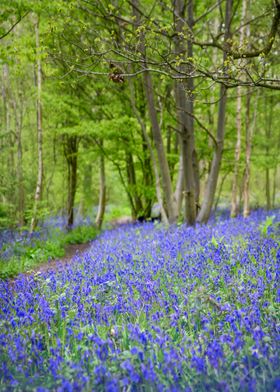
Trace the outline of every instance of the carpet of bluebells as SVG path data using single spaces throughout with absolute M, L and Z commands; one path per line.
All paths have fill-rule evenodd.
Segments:
M 220 219 L 205 226 L 188 228 L 183 225 L 168 228 L 150 223 L 132 225 L 105 232 L 94 241 L 88 252 L 77 256 L 60 270 L 19 277 L 14 281 L 0 281 L 0 390 L 29 391 L 200 391 L 280 391 L 280 228 L 280 211 L 272 211 L 270 219 L 264 211 L 256 211 L 250 218 Z

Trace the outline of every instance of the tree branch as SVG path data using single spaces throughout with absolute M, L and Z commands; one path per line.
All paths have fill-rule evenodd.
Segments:
M 24 15 L 19 17 L 19 18 L 10 28 L 10 29 L 1 36 L 0 35 L 0 40 L 6 37 L 16 26 L 25 16 L 27 16 L 30 11 L 27 11 Z
M 226 45 L 219 44 L 215 38 L 212 42 L 202 42 L 194 41 L 193 43 L 203 48 L 208 46 L 215 47 L 225 52 L 234 59 L 247 58 L 252 58 L 257 57 L 262 54 L 266 55 L 270 52 L 276 37 L 277 32 L 280 20 L 280 4 L 279 0 L 275 0 L 275 5 L 276 11 L 274 16 L 272 22 L 271 28 L 267 38 L 267 41 L 264 47 L 261 49 L 253 51 L 247 51 L 243 52 L 235 51 L 230 50 Z

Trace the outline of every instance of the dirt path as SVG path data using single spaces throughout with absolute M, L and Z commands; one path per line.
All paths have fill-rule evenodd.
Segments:
M 71 244 L 67 245 L 65 250 L 65 254 L 62 258 L 58 259 L 51 260 L 49 261 L 32 268 L 32 271 L 25 273 L 26 274 L 30 275 L 36 273 L 42 273 L 47 272 L 53 270 L 58 270 L 62 268 L 62 267 L 70 262 L 76 254 L 81 254 L 89 249 L 91 249 L 90 248 L 92 244 L 92 240 L 91 242 L 82 244 Z
M 75 255 L 79 255 L 87 251 L 91 247 L 94 239 L 89 242 L 82 244 L 70 244 L 66 246 L 65 250 L 65 254 L 62 258 L 58 259 L 51 260 L 38 265 L 33 267 L 29 271 L 23 272 L 23 275 L 32 275 L 36 273 L 42 273 L 50 271 L 57 271 L 63 268 L 63 266 L 71 262 Z M 124 225 L 132 222 L 131 218 L 126 216 L 111 222 L 111 228 L 113 229 Z M 10 282 L 13 284 L 17 277 L 15 277 L 10 279 Z

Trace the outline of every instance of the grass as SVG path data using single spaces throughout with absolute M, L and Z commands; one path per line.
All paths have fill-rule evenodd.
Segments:
M 67 245 L 72 244 L 79 244 L 86 243 L 94 239 L 99 232 L 98 229 L 92 226 L 79 226 L 70 231 L 66 232 L 56 229 L 52 229 L 49 234 L 47 239 L 43 239 L 39 238 L 28 244 L 25 242 L 17 242 L 13 243 L 12 256 L 7 259 L 1 258 L 1 250 L 0 252 L 0 279 L 6 279 L 11 278 L 17 275 L 31 270 L 35 267 L 51 260 L 60 258 L 64 256 Z M 5 247 L 1 249 L 5 251 Z

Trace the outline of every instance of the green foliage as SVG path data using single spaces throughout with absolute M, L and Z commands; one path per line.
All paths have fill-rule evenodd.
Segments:
M 64 235 L 63 238 L 63 243 L 66 244 L 79 244 L 86 243 L 92 240 L 99 234 L 99 230 L 96 227 L 92 226 L 78 226 Z
M 3 227 L 8 227 L 10 222 L 9 221 L 9 205 L 7 204 L 0 204 L 0 228 Z
M 274 223 L 275 216 L 268 216 L 264 222 L 260 225 L 260 231 L 263 236 L 267 236 L 269 232 L 269 230 L 273 225 L 273 221 Z
M 111 222 L 119 219 L 120 218 L 130 216 L 130 211 L 129 207 L 110 206 L 106 214 L 106 222 Z
M 55 241 L 51 240 L 43 241 L 38 241 L 31 247 L 19 246 L 15 246 L 14 255 L 11 259 L 7 260 L 0 260 L 0 278 L 4 279 L 12 277 L 20 273 L 26 272 L 39 265 L 50 260 L 58 258 L 63 257 L 65 252 L 64 249 L 63 242 L 59 239 Z
M 94 239 L 98 235 L 99 231 L 95 226 L 79 226 L 66 233 L 57 229 L 50 232 L 47 240 L 39 239 L 32 243 L 32 246 L 25 245 L 20 242 L 16 242 L 13 247 L 13 256 L 8 260 L 1 259 L 1 253 L 0 256 L 0 279 L 10 278 L 19 274 L 30 271 L 34 268 L 43 263 L 45 263 L 51 260 L 58 259 L 65 255 L 65 248 L 70 244 L 79 244 L 86 243 Z M 1 250 L 5 250 L 5 246 L 4 248 Z
M 260 232 L 263 237 L 267 237 L 275 239 L 277 241 L 279 241 L 280 228 L 280 224 L 279 222 L 275 222 L 275 215 L 271 215 L 273 216 L 268 216 L 265 221 L 260 224 L 259 227 Z

